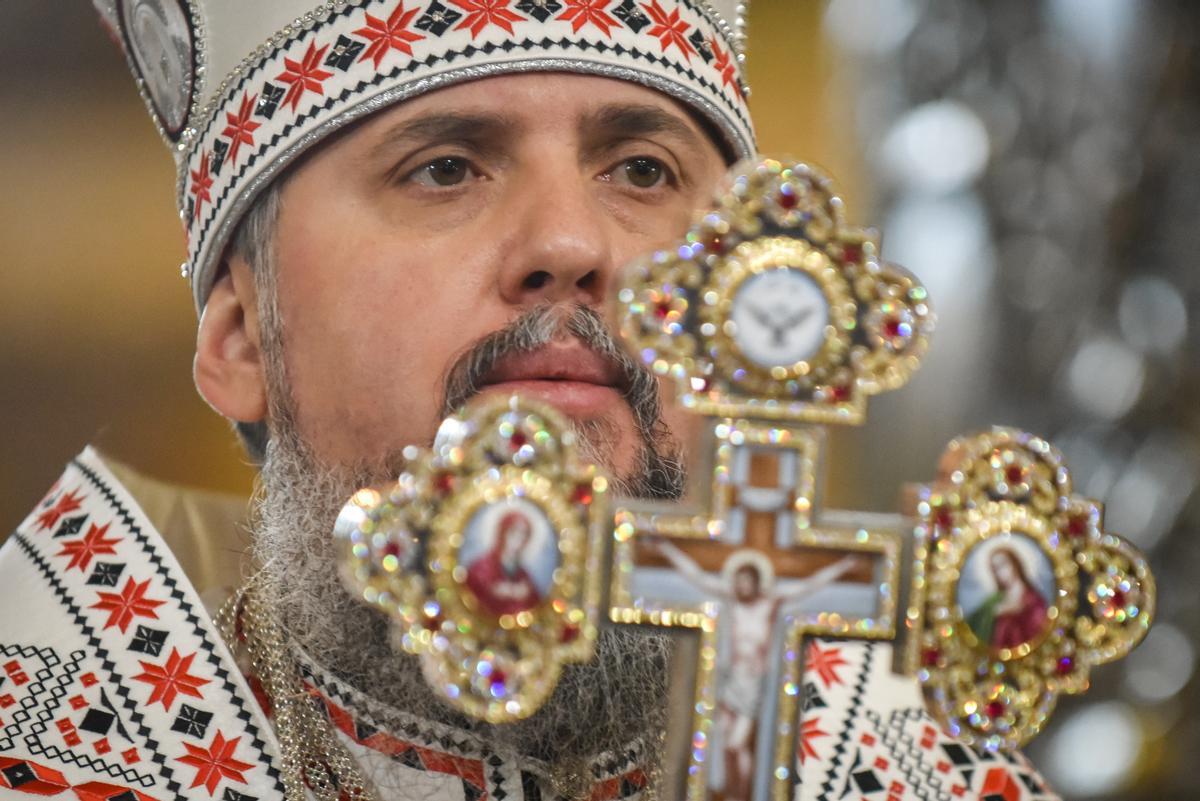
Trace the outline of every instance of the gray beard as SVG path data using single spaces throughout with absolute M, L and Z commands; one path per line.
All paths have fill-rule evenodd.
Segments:
M 310 659 L 374 700 L 406 714 L 458 728 L 473 735 L 481 747 L 564 784 L 590 774 L 590 765 L 602 754 L 625 749 L 640 739 L 651 751 L 657 747 L 665 724 L 670 643 L 667 637 L 610 626 L 601 630 L 592 662 L 566 667 L 552 697 L 530 718 L 511 724 L 489 724 L 458 713 L 427 687 L 415 658 L 390 646 L 389 622 L 382 614 L 356 601 L 340 582 L 331 531 L 340 508 L 358 488 L 394 480 L 403 461 L 398 454 L 354 466 L 324 464 L 317 459 L 299 433 L 283 369 L 281 333 L 265 316 L 264 352 L 270 389 L 271 432 L 257 492 L 254 555 L 263 568 L 264 596 L 270 599 L 281 624 Z M 669 442 L 655 409 L 634 406 L 638 398 L 629 398 L 644 440 L 635 470 L 613 482 L 620 493 L 645 497 L 678 497 L 685 481 L 677 458 L 666 454 Z M 466 381 L 505 351 L 491 338 L 469 352 L 450 375 Z M 578 430 L 587 455 L 603 463 L 611 451 L 611 432 L 602 421 Z M 458 391 L 458 403 L 470 397 L 473 388 L 448 380 L 447 399 Z M 475 370 L 459 369 L 485 346 L 494 351 L 486 358 L 476 358 Z M 518 344 L 532 348 L 545 342 L 535 336 Z M 544 327 L 542 337 L 554 335 L 550 327 Z

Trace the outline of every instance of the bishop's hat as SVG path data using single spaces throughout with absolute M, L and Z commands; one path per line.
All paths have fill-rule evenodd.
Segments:
M 660 90 L 697 111 L 738 158 L 754 155 L 754 141 L 743 76 L 745 3 L 738 0 L 328 0 L 94 0 L 103 18 L 121 43 L 148 108 L 177 160 L 177 202 L 187 235 L 189 275 L 197 308 L 204 307 L 220 257 L 241 217 L 264 187 L 300 154 L 346 124 L 389 105 L 455 83 L 499 74 L 538 71 L 572 72 L 628 80 Z

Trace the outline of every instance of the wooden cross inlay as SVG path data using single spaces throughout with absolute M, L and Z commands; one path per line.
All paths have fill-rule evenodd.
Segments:
M 694 769 L 686 780 L 688 797 L 746 801 L 786 796 L 792 783 L 802 698 L 798 689 L 805 636 L 823 635 L 859 639 L 889 639 L 894 636 L 901 539 L 896 520 L 842 513 L 818 514 L 816 491 L 822 429 L 717 419 L 707 433 L 708 464 L 695 474 L 711 476 L 711 486 L 692 494 L 712 501 L 667 510 L 651 505 L 627 504 L 618 512 L 611 617 L 616 622 L 698 629 L 699 650 L 689 708 L 695 710 L 692 725 L 671 728 L 689 733 Z

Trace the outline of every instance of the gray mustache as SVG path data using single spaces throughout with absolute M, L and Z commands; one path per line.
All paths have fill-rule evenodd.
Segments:
M 504 328 L 481 339 L 456 360 L 448 372 L 444 383 L 442 417 L 452 414 L 483 389 L 483 383 L 499 362 L 506 357 L 536 350 L 549 344 L 564 334 L 573 336 L 594 352 L 616 364 L 621 374 L 621 392 L 634 414 L 635 420 L 644 433 L 652 431 L 659 421 L 661 411 L 657 381 L 649 371 L 629 356 L 616 340 L 599 314 L 591 308 L 579 305 L 572 307 L 544 305 L 534 308 L 515 319 Z

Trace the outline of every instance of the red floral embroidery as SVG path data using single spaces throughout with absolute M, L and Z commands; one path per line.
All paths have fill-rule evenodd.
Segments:
M 229 137 L 231 144 L 228 158 L 231 165 L 236 163 L 237 154 L 242 144 L 254 147 L 253 133 L 261 124 L 250 119 L 258 96 L 244 93 L 238 114 L 226 112 L 228 126 L 222 132 L 222 136 Z
M 610 36 L 611 28 L 620 27 L 620 23 L 606 12 L 606 7 L 611 0 L 566 0 L 567 6 L 556 19 L 564 21 L 572 21 L 572 32 L 577 32 L 589 23 L 601 30 L 605 36 Z
M 245 784 L 244 772 L 253 768 L 253 764 L 239 761 L 233 757 L 240 737 L 227 740 L 218 729 L 211 744 L 207 749 L 184 742 L 188 755 L 176 758 L 179 762 L 197 768 L 197 774 L 190 787 L 194 788 L 203 785 L 211 797 L 222 778 L 226 778 Z
M 798 751 L 798 755 L 802 763 L 809 757 L 816 759 L 820 758 L 810 741 L 830 735 L 819 728 L 820 720 L 815 718 L 802 721 L 800 735 L 800 745 Z
M 147 701 L 148 706 L 161 701 L 164 708 L 169 712 L 176 697 L 180 694 L 198 698 L 203 698 L 199 688 L 212 681 L 187 673 L 196 655 L 195 653 L 184 657 L 173 647 L 165 665 L 161 666 L 145 661 L 139 660 L 144 672 L 131 678 L 153 685 L 153 689 Z
M 324 96 L 322 81 L 332 77 L 332 73 L 320 68 L 321 64 L 329 45 L 317 49 L 314 41 L 310 42 L 305 54 L 300 62 L 284 57 L 285 71 L 277 76 L 275 79 L 290 85 L 284 99 L 284 105 L 290 105 L 294 113 L 297 109 L 300 99 L 308 90 Z
M 383 59 L 390 50 L 396 50 L 409 56 L 413 54 L 409 43 L 423 40 L 425 36 L 406 29 L 411 21 L 420 11 L 419 7 L 406 11 L 401 0 L 386 21 L 366 13 L 367 26 L 353 32 L 371 41 L 359 61 L 373 59 L 375 67 L 379 68 Z
M 201 159 L 200 169 L 191 171 L 192 184 L 190 190 L 195 200 L 194 218 L 198 219 L 204 202 L 212 203 L 210 191 L 214 180 L 210 175 L 210 156 L 209 152 L 203 152 Z
M 651 0 L 650 5 L 642 4 L 642 8 L 651 19 L 654 25 L 648 33 L 659 38 L 661 46 L 664 52 L 673 44 L 681 50 L 686 60 L 690 62 L 690 55 L 697 53 L 685 35 L 691 26 L 681 20 L 679 8 L 675 8 L 669 15 L 657 0 Z
M 816 641 L 810 641 L 806 655 L 806 672 L 811 671 L 816 673 L 827 689 L 832 685 L 843 683 L 837 672 L 838 668 L 850 664 L 841 656 L 841 649 L 836 647 L 822 649 Z
M 138 584 L 130 577 L 120 593 L 98 592 L 99 601 L 90 608 L 108 611 L 110 616 L 102 628 L 106 629 L 115 625 L 123 634 L 134 617 L 144 617 L 157 619 L 156 607 L 163 605 L 165 601 L 146 599 L 145 594 L 150 584 L 150 578 Z
M 489 25 L 495 25 L 510 34 L 514 33 L 511 23 L 524 21 L 522 17 L 509 10 L 510 0 L 449 0 L 452 4 L 467 12 L 466 16 L 454 29 L 458 30 L 470 28 L 472 40 L 485 28 Z
M 722 87 L 731 86 L 734 92 L 740 97 L 743 93 L 736 75 L 736 65 L 730 51 L 723 51 L 715 37 L 710 37 L 709 42 L 714 54 L 713 68 L 721 75 Z
M 41 513 L 37 519 L 38 530 L 49 530 L 66 514 L 80 509 L 82 501 L 86 496 L 77 495 L 77 489 L 61 496 L 53 507 Z
M 69 556 L 70 560 L 65 570 L 69 570 L 77 567 L 82 571 L 87 569 L 93 556 L 115 554 L 113 547 L 121 541 L 120 537 L 108 538 L 104 537 L 111 524 L 106 524 L 100 527 L 92 524 L 86 534 L 80 539 L 63 543 L 63 548 L 56 556 Z

